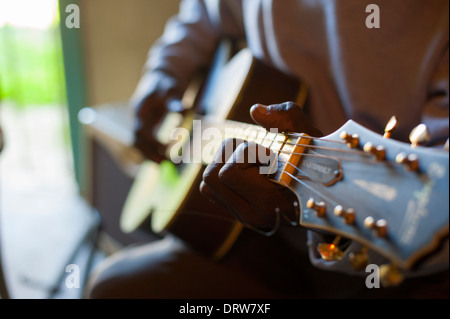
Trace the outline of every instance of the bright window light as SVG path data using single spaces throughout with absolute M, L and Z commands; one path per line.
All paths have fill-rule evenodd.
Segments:
M 0 0 L 0 29 L 6 25 L 9 25 L 14 27 L 38 29 L 44 30 L 50 27 L 55 19 L 57 12 L 57 0 Z

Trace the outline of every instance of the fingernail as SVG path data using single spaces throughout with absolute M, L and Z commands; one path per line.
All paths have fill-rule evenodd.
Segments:
M 256 104 L 252 106 L 250 110 L 252 114 L 253 113 L 256 113 L 260 115 L 265 115 L 267 112 L 267 107 L 261 104 Z

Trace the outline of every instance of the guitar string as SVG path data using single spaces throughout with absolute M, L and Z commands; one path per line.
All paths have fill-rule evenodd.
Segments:
M 282 173 L 286 174 L 303 186 L 307 188 L 312 192 L 316 193 L 319 197 L 323 198 L 328 202 L 335 206 L 342 204 L 337 200 L 332 198 L 328 195 L 324 195 L 326 194 L 324 192 L 320 192 L 307 184 L 306 182 L 294 175 L 288 172 L 284 171 Z M 296 169 L 300 171 L 296 166 L 290 163 L 289 164 L 291 165 Z M 288 186 L 284 181 L 281 181 L 287 188 Z
M 318 195 L 321 199 L 325 199 L 328 203 L 332 203 L 332 205 L 336 206 L 341 204 L 336 200 L 331 198 L 323 193 L 316 190 L 307 184 L 307 183 L 293 175 L 287 172 L 284 171 L 282 172 L 288 175 L 297 182 L 303 186 L 307 188 L 312 192 Z M 296 213 L 296 217 L 297 221 L 293 223 L 295 223 L 300 226 L 300 212 L 298 212 L 298 216 Z M 280 181 L 287 187 L 290 187 L 284 181 Z M 282 215 L 286 218 L 290 218 L 284 214 Z M 306 214 L 303 210 L 302 215 Z M 292 165 L 296 168 L 292 163 L 288 163 Z M 293 222 L 292 220 L 291 223 Z
M 380 162 L 374 158 L 361 159 L 349 157 L 337 156 L 331 156 L 320 154 L 303 153 L 293 152 L 286 150 L 280 150 L 280 152 L 284 154 L 291 155 L 305 156 L 321 158 L 330 159 L 340 160 L 344 161 L 348 161 L 363 162 L 369 164 L 377 164 Z
M 266 142 L 272 142 L 267 146 L 261 145 L 270 149 L 272 148 L 275 141 L 279 142 L 281 145 L 281 149 L 277 149 L 275 153 L 281 153 L 289 155 L 297 155 L 302 156 L 317 157 L 347 161 L 362 162 L 369 164 L 379 164 L 380 160 L 377 159 L 375 154 L 359 150 L 343 149 L 320 146 L 308 144 L 303 144 L 277 140 L 276 137 L 267 139 L 267 141 L 265 136 L 262 141 L 256 144 L 260 144 Z M 344 153 L 352 155 L 364 156 L 364 159 L 352 157 L 346 157 L 334 155 L 318 154 L 313 154 L 305 152 L 304 153 L 300 153 L 283 149 L 285 145 L 294 146 L 300 146 L 305 148 L 312 149 L 322 150 L 340 153 Z M 327 141 L 342 144 L 346 144 L 346 142 L 337 141 L 331 140 Z M 309 137 L 307 138 L 318 139 L 324 142 L 324 140 L 320 138 Z M 393 162 L 395 164 L 400 165 L 399 163 Z
M 286 141 L 287 142 L 278 141 L 281 145 L 283 147 L 275 152 L 282 153 L 290 155 L 297 155 L 315 157 L 329 158 L 334 159 L 350 161 L 355 161 L 359 162 L 368 160 L 373 162 L 375 164 L 379 162 L 375 158 L 375 154 L 368 153 L 363 151 L 355 150 L 338 149 L 334 148 L 305 144 L 294 143 Z M 320 154 L 300 153 L 291 151 L 283 150 L 284 145 L 299 146 L 311 149 L 317 149 L 335 152 L 338 152 L 363 156 L 370 158 L 364 160 L 356 158 L 335 156 Z M 266 147 L 270 149 L 273 147 L 273 143 L 278 140 L 276 138 L 272 138 L 266 141 L 272 143 Z M 265 137 L 261 142 L 261 144 L 265 142 Z
M 282 144 L 282 149 L 285 145 L 305 147 L 312 149 L 318 149 L 336 152 L 365 156 L 373 158 L 376 158 L 375 154 L 360 150 L 343 149 L 321 146 L 306 144 L 295 143 L 284 140 L 278 140 L 278 136 L 280 135 L 288 137 L 293 136 L 297 138 L 302 137 L 313 141 L 318 140 L 326 142 L 344 145 L 348 142 L 343 141 L 328 139 L 321 137 L 315 137 L 294 132 L 280 132 L 274 133 L 260 127 L 250 127 L 251 131 L 248 135 L 249 128 L 248 124 L 244 124 L 237 122 L 228 127 L 232 130 L 234 130 L 233 134 L 238 136 L 234 138 L 240 138 L 240 136 L 246 136 L 247 141 L 252 136 L 252 140 L 259 144 L 263 144 L 264 141 L 271 142 L 269 147 L 270 149 L 275 141 Z M 258 134 L 262 134 L 263 132 L 264 136 L 260 142 L 256 142 Z M 266 137 L 270 134 L 275 134 L 275 137 Z M 324 155 L 324 157 L 337 158 L 332 156 Z M 352 160 L 348 158 L 340 158 L 344 160 Z M 277 153 L 281 152 L 286 153 L 280 150 L 277 150 Z M 238 129 L 240 134 L 235 133 Z M 247 134 L 242 134 L 242 132 L 247 132 Z M 358 161 L 358 159 L 353 159 L 353 161 Z M 373 161 L 378 163 L 378 160 Z M 301 153 L 296 155 L 302 155 Z
M 228 128 L 234 130 L 233 134 L 242 136 L 244 135 L 248 137 L 251 136 L 255 137 L 262 133 L 264 134 L 264 140 L 268 134 L 274 134 L 277 136 L 281 134 L 284 136 L 292 136 L 298 138 L 300 137 L 313 140 L 319 140 L 334 143 L 341 144 L 345 144 L 348 142 L 330 139 L 322 137 L 317 137 L 306 135 L 303 133 L 291 132 L 285 131 L 287 132 L 276 132 L 278 133 L 271 132 L 263 128 L 259 127 L 254 127 L 250 128 L 252 134 L 244 134 L 241 132 L 248 132 L 250 124 L 244 124 L 238 123 L 235 125 L 233 125 L 224 129 L 223 128 L 220 130 L 224 131 Z M 237 134 L 236 131 L 240 131 Z
M 276 135 L 268 138 L 267 136 L 270 132 L 266 131 L 264 136 L 261 141 L 262 142 L 257 142 L 255 137 L 254 142 L 263 146 L 263 142 L 272 142 L 267 148 L 271 148 L 274 142 L 278 142 L 282 144 L 293 146 L 298 146 L 318 149 L 346 153 L 364 156 L 374 156 L 373 154 L 360 150 L 344 149 L 313 145 L 309 144 L 303 144 L 286 141 L 278 140 L 278 135 L 282 134 L 285 136 L 293 135 L 297 137 L 301 137 L 315 141 L 315 140 L 319 140 L 323 142 L 327 142 L 331 143 L 340 144 L 342 145 L 347 143 L 344 141 L 340 141 L 336 140 L 326 139 L 315 137 L 301 135 L 301 133 L 287 133 L 289 134 L 280 133 L 271 133 Z M 245 136 L 247 140 L 251 136 L 248 134 L 236 134 L 235 138 L 239 138 L 236 136 Z
M 340 152 L 352 154 L 364 156 L 372 156 L 374 155 L 360 150 L 343 149 L 339 149 L 328 147 L 320 146 L 308 144 L 303 144 L 290 142 L 286 142 L 285 144 L 293 146 L 299 146 L 318 149 L 324 150 L 337 151 L 339 151 Z
M 257 139 L 258 134 L 259 134 L 263 133 L 264 135 L 263 140 L 265 140 L 269 134 L 275 135 L 275 136 L 268 139 L 275 139 L 279 136 L 277 135 L 286 136 L 292 136 L 296 138 L 302 137 L 303 138 L 314 140 L 318 140 L 339 144 L 346 144 L 346 142 L 337 140 L 329 139 L 321 137 L 315 137 L 307 135 L 304 135 L 304 133 L 286 132 L 278 132 L 276 133 L 268 131 L 264 129 L 260 130 L 256 130 L 257 132 L 253 134 L 244 134 L 243 132 L 249 131 L 246 129 L 241 129 L 241 128 L 237 130 L 233 128 L 232 136 L 236 137 L 241 136 L 245 136 L 246 138 L 251 137 L 255 140 Z M 227 136 L 226 132 L 225 132 L 224 136 Z M 255 132 L 255 131 L 254 129 L 251 133 Z

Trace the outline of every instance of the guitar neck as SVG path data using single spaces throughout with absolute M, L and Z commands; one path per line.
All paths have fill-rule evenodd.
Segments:
M 201 145 L 202 163 L 207 164 L 211 163 L 215 152 L 222 144 L 227 139 L 238 139 L 259 144 L 271 150 L 278 155 L 285 156 L 293 151 L 292 145 L 294 144 L 291 137 L 282 133 L 275 131 L 268 131 L 260 126 L 229 120 L 218 120 L 212 117 L 204 116 L 193 121 L 193 128 L 192 133 L 194 143 L 198 142 L 198 136 L 201 136 Z

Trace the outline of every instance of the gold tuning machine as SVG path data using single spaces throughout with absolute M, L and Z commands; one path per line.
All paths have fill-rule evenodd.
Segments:
M 403 164 L 406 169 L 410 171 L 418 171 L 419 169 L 419 160 L 417 155 L 415 154 L 407 154 L 403 152 L 400 152 L 396 157 L 396 162 L 399 164 Z
M 367 252 L 367 247 L 363 247 L 360 252 L 351 252 L 349 255 L 349 261 L 352 268 L 357 271 L 364 270 L 369 263 L 369 258 Z
M 321 218 L 324 217 L 325 217 L 326 211 L 326 205 L 323 201 L 319 202 L 317 202 L 312 198 L 310 198 L 307 202 L 306 204 L 307 208 L 312 209 L 315 211 L 317 216 Z
M 340 243 L 341 237 L 337 236 L 332 243 L 322 243 L 318 245 L 317 249 L 321 256 L 321 258 L 327 261 L 334 261 L 342 259 L 343 255 L 343 253 L 338 247 L 339 241 Z
M 354 224 L 355 222 L 355 213 L 354 209 L 350 208 L 349 209 L 345 209 L 340 205 L 339 205 L 334 208 L 334 215 L 342 218 L 343 222 L 348 225 Z
M 387 235 L 387 224 L 386 220 L 382 219 L 378 219 L 376 222 L 374 218 L 369 216 L 364 221 L 364 226 L 369 229 L 373 229 L 374 230 L 377 237 L 386 237 Z
M 390 137 L 393 130 L 394 130 L 398 123 L 396 116 L 392 116 L 388 122 L 385 128 L 385 132 L 383 136 L 383 138 L 388 138 Z
M 419 145 L 427 143 L 430 139 L 431 137 L 428 129 L 426 125 L 424 124 L 420 124 L 413 129 L 410 134 L 409 137 L 411 143 L 411 147 L 415 147 Z
M 385 265 L 380 265 L 380 277 L 381 283 L 383 287 L 397 286 L 404 280 L 404 276 L 400 271 L 396 265 L 392 265 L 384 264 Z
M 373 154 L 376 158 L 376 159 L 380 161 L 385 159 L 386 157 L 386 150 L 384 146 L 380 145 L 376 146 L 374 145 L 370 142 L 369 142 L 364 145 L 363 150 L 368 153 Z
M 342 131 L 340 134 L 340 138 L 344 140 L 349 148 L 356 148 L 359 144 L 359 138 L 358 134 L 353 134 L 351 135 L 346 132 L 347 131 Z

